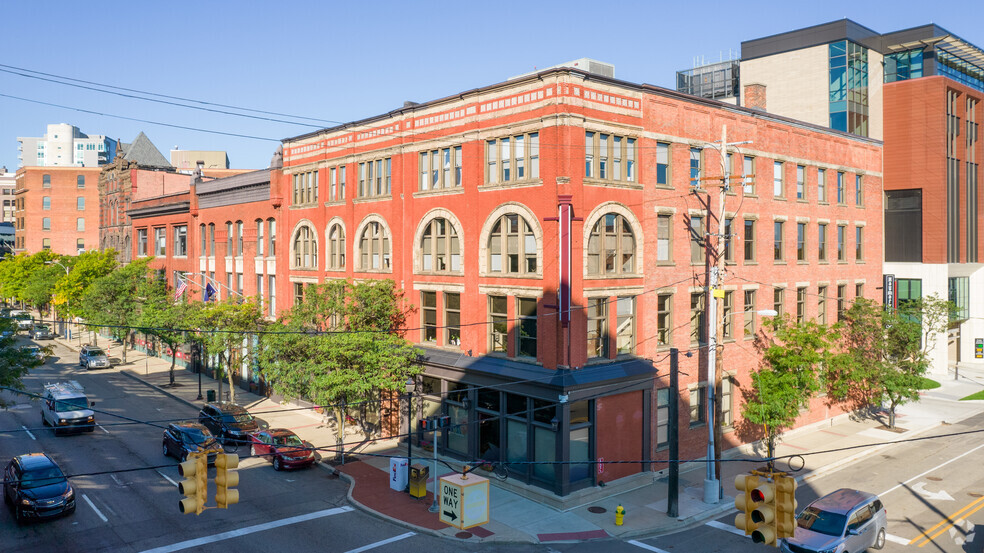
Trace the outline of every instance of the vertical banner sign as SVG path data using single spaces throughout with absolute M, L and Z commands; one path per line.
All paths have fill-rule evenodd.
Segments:
M 896 280 L 894 275 L 887 274 L 883 276 L 883 293 L 884 291 L 883 303 L 885 307 L 893 309 L 897 308 Z
M 984 358 L 984 339 L 978 337 L 975 341 L 975 358 L 980 359 Z
M 559 195 L 558 215 L 559 219 L 559 258 L 560 282 L 558 295 L 560 318 L 562 328 L 568 328 L 570 321 L 571 287 L 571 229 L 573 217 L 572 195 Z

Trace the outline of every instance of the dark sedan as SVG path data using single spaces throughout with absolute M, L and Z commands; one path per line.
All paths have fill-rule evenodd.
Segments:
M 211 432 L 221 443 L 231 445 L 245 445 L 250 443 L 249 433 L 260 430 L 259 422 L 241 406 L 230 402 L 207 403 L 199 413 L 198 421 L 207 427 Z
M 170 423 L 163 433 L 163 454 L 185 462 L 189 453 L 204 449 L 208 454 L 208 463 L 213 465 L 216 453 L 222 453 L 222 447 L 207 428 L 203 425 L 194 421 Z
M 32 519 L 43 519 L 73 512 L 76 506 L 74 490 L 56 463 L 43 453 L 34 453 L 16 456 L 8 464 L 4 472 L 3 494 L 5 503 L 13 509 L 17 522 Z
M 312 446 L 304 442 L 291 430 L 279 428 L 255 432 L 250 435 L 251 441 L 251 455 L 259 456 L 272 461 L 274 470 L 302 468 L 311 466 L 316 460 Z

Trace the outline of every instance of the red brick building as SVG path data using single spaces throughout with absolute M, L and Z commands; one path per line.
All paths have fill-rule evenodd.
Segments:
M 18 169 L 15 178 L 15 253 L 25 252 L 32 253 L 46 248 L 63 255 L 76 255 L 81 251 L 98 248 L 99 201 L 98 186 L 100 167 L 39 167 L 31 166 Z
M 709 177 L 720 176 L 720 158 L 711 144 L 727 124 L 729 141 L 747 142 L 731 153 L 733 172 L 754 176 L 732 188 L 725 207 L 731 237 L 723 282 L 726 370 L 723 401 L 728 445 L 738 443 L 731 424 L 740 414 L 740 393 L 758 359 L 751 338 L 760 321 L 748 313 L 767 308 L 831 323 L 855 296 L 877 297 L 882 265 L 881 142 L 755 111 L 570 69 L 555 69 L 285 140 L 280 232 L 288 241 L 276 268 L 290 283 L 280 307 L 302 296 L 306 284 L 333 278 L 392 278 L 418 306 L 407 337 L 424 347 L 426 369 L 414 414 L 448 413 L 455 428 L 438 445 L 446 455 L 511 462 L 509 476 L 562 495 L 646 470 L 646 464 L 605 464 L 604 459 L 649 461 L 667 458 L 668 359 L 670 346 L 697 355 L 681 359 L 679 426 L 683 458 L 703 458 L 706 441 L 703 306 L 705 302 L 703 235 L 717 223 L 702 204 Z M 819 421 L 834 413 L 817 401 L 801 422 Z M 568 464 L 529 464 L 525 461 L 564 461 Z

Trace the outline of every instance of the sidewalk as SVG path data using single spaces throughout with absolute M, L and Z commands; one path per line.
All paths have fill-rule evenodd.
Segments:
M 406 445 L 387 440 L 366 442 L 358 448 L 362 460 L 332 467 L 326 461 L 318 466 L 350 481 L 349 500 L 360 509 L 422 533 L 473 541 L 534 543 L 614 538 L 627 539 L 676 532 L 733 511 L 734 477 L 758 467 L 758 463 L 722 462 L 723 500 L 712 505 L 703 502 L 704 464 L 682 465 L 679 481 L 679 517 L 666 516 L 668 484 L 665 474 L 654 473 L 635 476 L 640 487 L 561 512 L 503 487 L 495 477 L 490 475 L 490 523 L 462 531 L 439 522 L 438 514 L 427 511 L 432 503 L 433 480 L 429 480 L 427 497 L 419 500 L 389 488 L 389 456 L 406 456 Z M 885 445 L 812 455 L 806 453 L 894 441 L 914 437 L 945 423 L 954 423 L 984 411 L 984 401 L 963 401 L 959 399 L 984 388 L 984 371 L 961 368 L 957 380 L 952 373 L 940 380 L 942 387 L 924 392 L 921 402 L 899 407 L 897 418 L 898 433 L 882 429 L 879 421 L 842 416 L 786 433 L 777 449 L 776 456 L 801 454 L 805 466 L 795 474 L 801 483 L 828 474 L 891 446 Z M 317 447 L 331 447 L 336 435 L 320 414 L 262 397 L 237 388 L 235 401 L 274 427 L 287 427 Z M 198 409 L 203 403 L 198 398 L 198 374 L 176 366 L 176 387 L 167 387 L 170 361 L 135 351 L 127 351 L 127 365 L 112 368 L 163 393 Z M 749 445 L 726 452 L 725 459 L 764 456 Z M 415 448 L 413 461 L 431 467 L 431 453 Z M 202 374 L 202 393 L 218 388 L 216 381 Z M 621 504 L 626 512 L 624 525 L 616 527 L 614 511 Z M 78 342 L 59 339 L 55 341 L 76 351 Z M 438 465 L 438 477 L 450 472 L 444 465 Z M 119 347 L 112 347 L 111 358 L 119 358 Z M 360 436 L 347 434 L 346 442 L 356 441 Z M 451 464 L 458 468 L 462 463 L 452 460 Z M 784 462 L 775 468 L 785 469 Z

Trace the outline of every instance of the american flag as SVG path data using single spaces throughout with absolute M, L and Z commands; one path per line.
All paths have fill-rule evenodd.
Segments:
M 175 300 L 179 300 L 187 288 L 187 281 L 181 280 L 175 292 Z

